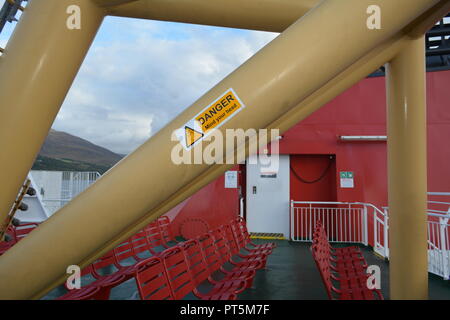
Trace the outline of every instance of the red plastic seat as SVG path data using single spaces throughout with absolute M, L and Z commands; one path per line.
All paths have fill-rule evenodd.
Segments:
M 237 260 L 232 258 L 228 261 L 232 264 L 236 266 L 248 265 L 250 263 L 255 265 L 260 269 L 265 268 L 267 260 L 268 254 L 265 252 L 258 252 L 246 254 L 245 255 L 240 252 L 242 248 L 236 240 L 234 234 L 230 225 L 225 225 L 217 229 L 212 231 L 213 235 L 216 239 L 225 239 L 230 249 L 231 255 L 240 259 L 241 260 Z
M 62 296 L 57 298 L 56 300 L 100 300 L 102 299 L 101 288 L 97 286 L 89 286 L 87 287 L 81 288 L 76 290 L 72 290 L 70 291 L 66 294 Z
M 257 244 L 253 243 L 251 239 L 246 225 L 246 221 L 241 217 L 237 217 L 239 218 L 234 219 L 231 224 L 233 225 L 237 225 L 239 230 L 242 234 L 243 235 L 246 242 L 246 246 L 247 250 L 262 249 L 269 249 L 273 250 L 277 246 L 276 243 L 270 242 L 271 243 Z
M 157 221 L 157 222 L 161 236 L 162 241 L 165 248 L 168 248 L 178 243 L 173 234 L 171 228 L 170 223 L 170 219 L 166 216 L 161 216 Z M 173 243 L 172 245 L 168 244 L 172 242 Z
M 159 252 L 155 251 L 151 245 L 148 240 L 146 230 L 142 230 L 140 231 L 130 238 L 134 253 L 135 253 L 137 259 L 142 260 L 144 260 L 150 257 L 150 256 L 154 256 L 159 254 Z M 141 255 L 146 255 L 142 258 Z
M 225 282 L 214 285 L 212 289 L 207 292 L 200 292 L 197 287 L 204 281 L 205 281 L 210 274 L 206 271 L 200 272 L 196 274 L 190 269 L 183 249 L 179 246 L 175 246 L 175 247 L 168 249 L 161 255 L 175 299 L 181 299 L 191 292 L 197 297 L 204 300 L 220 300 L 227 299 L 236 300 L 236 295 L 244 290 L 246 286 L 246 281 L 238 280 L 231 282 Z
M 247 255 L 253 255 L 257 254 L 262 255 L 270 255 L 274 249 L 270 246 L 265 246 L 249 248 L 247 247 L 248 243 L 248 238 L 246 234 L 243 230 L 244 230 L 240 224 L 241 223 L 236 221 L 238 220 L 234 220 L 229 224 L 229 228 L 231 228 L 234 238 L 238 246 L 243 253 Z
M 250 288 L 253 282 L 253 279 L 255 275 L 255 270 L 244 269 L 229 271 L 221 268 L 223 263 L 220 257 L 221 251 L 218 250 L 208 251 L 213 254 L 208 255 L 208 260 L 198 240 L 189 240 L 180 245 L 185 253 L 191 273 L 195 275 L 200 275 L 203 273 L 207 274 L 207 281 L 214 285 L 219 285 L 220 283 L 238 280 L 246 281 L 246 287 Z M 211 275 L 217 272 L 221 277 L 219 278 L 215 278 Z
M 155 221 L 144 228 L 144 232 L 146 233 L 147 241 L 149 245 L 149 246 L 155 254 L 157 254 L 161 252 L 165 249 L 169 247 L 165 241 L 161 232 L 161 228 L 158 226 L 158 222 L 156 221 Z
M 159 257 L 152 257 L 139 263 L 138 264 L 136 270 L 136 282 L 141 300 L 174 300 L 174 296 L 172 292 L 163 262 Z
M 16 238 L 18 242 L 40 225 L 37 223 L 24 223 L 26 224 L 21 224 L 15 227 L 14 230 L 15 234 L 15 238 Z
M 96 280 L 84 286 L 79 289 L 72 289 L 62 296 L 61 296 L 56 300 L 89 300 L 87 299 L 96 300 L 108 300 L 111 288 L 123 281 L 124 277 L 123 275 L 115 274 L 105 276 L 101 276 L 94 270 L 93 265 L 89 265 L 81 271 L 81 276 L 93 275 Z M 65 286 L 67 290 L 67 283 L 64 283 Z M 94 273 L 96 276 L 95 278 Z
M 0 242 L 0 255 L 2 255 L 19 241 L 21 240 L 37 227 L 40 224 L 34 223 L 26 223 L 18 226 L 14 226 L 12 225 L 8 226 L 6 233 L 11 237 L 11 240 L 7 242 L 6 241 Z
M 85 269 L 91 273 L 91 275 L 97 280 L 89 285 L 96 285 L 100 287 L 103 294 L 104 299 L 108 299 L 111 289 L 125 281 L 129 278 L 130 274 L 127 274 L 126 269 L 118 269 L 114 253 L 114 250 L 112 250 L 106 254 L 92 263 L 92 264 Z
M 313 236 L 313 244 L 311 248 L 312 254 L 319 271 L 327 292 L 328 297 L 333 300 L 336 294 L 338 299 L 367 300 L 384 299 L 379 289 L 368 289 L 367 282 L 369 276 L 366 272 L 367 264 L 362 254 L 352 250 L 347 251 L 343 250 L 344 254 L 337 257 L 332 257 L 332 248 L 328 241 L 325 230 L 319 222 Z M 338 283 L 338 289 L 333 283 Z

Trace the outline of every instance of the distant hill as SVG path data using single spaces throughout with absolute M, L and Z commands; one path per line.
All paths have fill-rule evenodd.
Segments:
M 98 171 L 102 173 L 106 171 L 116 163 L 124 157 L 105 148 L 101 147 L 81 138 L 74 136 L 64 132 L 58 131 L 52 129 L 45 141 L 33 166 L 33 170 L 90 171 Z

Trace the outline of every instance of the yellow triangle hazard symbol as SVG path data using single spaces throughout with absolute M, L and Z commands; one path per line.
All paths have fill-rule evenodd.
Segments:
M 199 132 L 189 127 L 185 126 L 185 132 L 186 142 L 186 146 L 188 147 L 192 145 L 197 141 L 203 137 L 205 135 L 201 132 Z

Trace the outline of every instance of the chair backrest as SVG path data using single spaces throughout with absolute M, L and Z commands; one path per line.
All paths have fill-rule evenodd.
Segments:
M 14 230 L 14 236 L 16 239 L 18 241 L 25 237 L 37 227 L 40 225 L 36 223 L 25 223 L 27 224 L 22 224 L 15 227 Z
M 167 244 L 168 242 L 175 241 L 175 239 L 171 230 L 170 222 L 171 222 L 169 218 L 167 216 L 163 216 L 157 219 L 158 227 L 159 227 L 162 241 Z
M 115 254 L 114 253 L 114 249 L 113 249 L 101 257 L 94 261 L 91 265 L 92 269 L 91 270 L 92 275 L 96 278 L 100 278 L 104 275 L 113 273 L 117 271 Z M 104 269 L 108 269 L 109 270 L 104 270 Z
M 157 221 L 155 221 L 144 228 L 145 234 L 146 232 L 147 242 L 149 243 L 149 247 L 153 249 L 165 245 L 165 242 L 161 233 L 161 231 Z
M 135 278 L 141 300 L 173 300 L 174 298 L 163 262 L 159 257 L 152 257 L 137 264 L 137 270 Z
M 225 231 L 226 226 L 224 225 L 223 225 L 218 228 L 215 229 L 210 232 L 214 238 L 214 243 L 216 250 L 218 256 L 222 264 L 226 263 L 227 262 L 231 259 L 232 255 L 230 246 L 229 241 L 226 236 Z
M 184 252 L 189 268 L 190 273 L 196 287 L 197 286 L 207 279 L 211 273 L 208 265 L 205 259 L 204 254 L 200 245 L 198 241 L 194 239 L 183 242 L 180 245 Z
M 234 223 L 240 228 L 238 229 L 244 238 L 246 242 L 247 243 L 251 242 L 250 234 L 249 233 L 247 227 L 246 221 L 241 217 L 236 217 L 238 218 L 234 219 Z
M 212 232 L 210 232 L 197 237 L 197 240 L 203 252 L 206 264 L 211 274 L 212 273 L 218 270 L 223 264 L 219 254 L 217 251 L 217 248 L 215 244 L 215 238 Z
M 314 229 L 313 234 L 313 238 L 312 240 L 313 244 L 320 243 L 325 246 L 328 247 L 329 250 L 331 250 L 331 246 L 328 240 L 328 237 L 324 227 L 323 226 L 320 220 L 316 222 L 316 226 Z
M 238 247 L 241 248 L 245 247 L 248 243 L 249 242 L 246 234 L 243 227 L 242 228 L 242 223 L 240 220 L 234 219 L 229 224 L 230 227 L 233 233 L 233 235 Z
M 180 246 L 176 246 L 166 250 L 161 254 L 161 258 L 164 264 L 174 299 L 180 300 L 184 297 L 189 293 L 195 289 L 195 286 L 193 280 L 189 271 L 189 267 L 184 254 L 183 250 Z
M 225 224 L 227 225 L 223 225 L 223 233 L 227 242 L 229 249 L 230 247 L 231 255 L 233 255 L 238 254 L 241 248 L 239 246 L 231 226 L 229 225 L 231 224 Z
M 140 231 L 130 238 L 134 253 L 139 257 L 139 254 L 144 253 L 149 253 L 152 255 L 156 255 L 156 253 L 150 245 L 148 241 L 147 234 L 145 230 Z
M 331 254 L 331 248 L 324 228 L 321 222 L 317 220 L 313 235 L 313 244 L 311 248 L 312 254 L 316 264 L 319 270 L 321 277 L 326 289 L 328 297 L 332 300 L 332 294 L 333 286 L 331 276 L 331 268 L 330 264 Z
M 327 254 L 327 250 L 323 248 L 323 246 L 319 244 L 316 244 L 311 247 L 312 254 L 315 262 L 320 274 L 329 298 L 332 299 L 332 290 L 333 286 L 331 276 L 331 271 L 329 259 L 329 254 Z
M 127 262 L 124 260 L 133 259 L 132 265 L 133 264 L 137 261 L 132 243 L 132 239 L 131 238 L 124 241 L 114 248 L 113 250 L 115 257 L 115 261 L 116 263 Z
M 14 244 L 17 243 L 18 240 L 16 236 L 15 228 L 13 225 L 9 225 L 6 230 L 5 234 L 9 236 L 10 237 L 9 241 L 0 241 L 0 245 L 5 245 L 9 247 Z

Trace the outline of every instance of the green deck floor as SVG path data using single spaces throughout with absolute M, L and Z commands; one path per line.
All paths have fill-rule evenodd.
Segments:
M 245 291 L 239 295 L 239 299 L 246 300 L 323 300 L 327 298 L 321 279 L 309 250 L 310 243 L 294 243 L 287 241 L 279 240 L 275 240 L 278 246 L 269 257 L 266 270 L 259 270 L 254 280 L 253 288 Z M 371 249 L 362 246 L 361 248 L 366 259 L 369 265 L 376 265 L 380 266 L 382 279 L 381 284 L 381 289 L 386 300 L 389 299 L 389 264 L 372 253 Z M 450 300 L 450 281 L 445 281 L 441 278 L 430 274 L 429 279 L 429 298 Z M 134 300 L 138 298 L 135 280 L 132 279 L 111 290 L 111 300 Z M 62 293 L 61 289 L 57 289 L 50 295 L 45 298 L 49 299 L 54 298 Z M 269 241 L 263 240 L 253 240 L 257 243 L 263 243 Z M 188 296 L 187 300 L 194 297 Z

